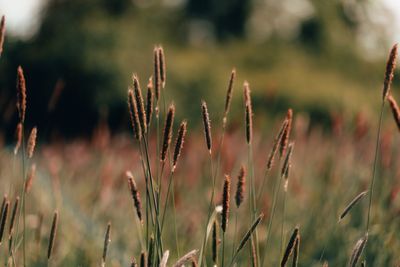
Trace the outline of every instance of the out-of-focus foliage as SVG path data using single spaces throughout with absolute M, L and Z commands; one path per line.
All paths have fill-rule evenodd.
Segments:
M 37 124 L 48 133 L 71 135 L 90 133 L 101 117 L 107 117 L 112 128 L 126 128 L 126 90 L 133 72 L 138 72 L 143 88 L 152 72 L 152 49 L 155 44 L 162 43 L 165 49 L 167 58 L 167 90 L 173 90 L 173 97 L 191 120 L 198 121 L 198 107 L 192 103 L 199 103 L 201 96 L 210 101 L 211 108 L 218 102 L 213 100 L 224 97 L 227 80 L 232 67 L 236 67 L 238 72 L 237 92 L 245 78 L 249 81 L 254 92 L 256 112 L 260 115 L 272 115 L 291 106 L 298 110 L 309 111 L 315 121 L 327 121 L 333 105 L 337 111 L 354 113 L 357 104 L 372 103 L 382 75 L 382 65 L 367 59 L 361 41 L 367 38 L 380 41 L 380 50 L 387 51 L 385 27 L 371 20 L 371 11 L 379 8 L 367 1 L 295 1 L 216 1 L 174 1 L 84 0 L 78 1 L 50 0 L 43 12 L 41 28 L 30 40 L 24 41 L 8 38 L 0 65 L 0 83 L 3 101 L 1 109 L 6 115 L 1 126 L 13 132 L 15 121 L 9 111 L 14 98 L 16 66 L 22 65 L 26 72 L 30 105 L 30 124 Z M 54 108 L 49 108 L 50 98 Z M 236 102 L 240 101 L 238 92 Z

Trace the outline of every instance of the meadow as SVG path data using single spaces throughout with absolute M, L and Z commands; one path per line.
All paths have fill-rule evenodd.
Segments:
M 399 181 L 399 144 L 400 112 L 395 100 L 400 94 L 391 85 L 396 64 L 397 50 L 397 44 L 390 51 L 386 68 L 382 65 L 383 86 L 374 91 L 382 107 L 372 111 L 379 122 L 360 112 L 353 119 L 332 113 L 332 125 L 328 129 L 311 123 L 308 113 L 287 107 L 287 112 L 272 115 L 276 119 L 263 132 L 253 109 L 251 91 L 253 81 L 248 81 L 233 69 L 231 73 L 226 73 L 226 97 L 220 99 L 219 110 L 208 110 L 207 99 L 193 105 L 198 107 L 198 117 L 202 127 L 193 127 L 190 120 L 177 121 L 176 117 L 185 118 L 185 112 L 166 96 L 174 89 L 168 87 L 168 67 L 162 46 L 155 46 L 153 61 L 148 60 L 153 71 L 146 77 L 133 76 L 126 95 L 127 132 L 112 133 L 105 122 L 99 123 L 92 137 L 66 141 L 40 142 L 41 128 L 25 128 L 25 121 L 29 115 L 29 96 L 36 92 L 31 92 L 22 66 L 17 69 L 16 111 L 19 119 L 14 144 L 3 144 L 0 156 L 0 192 L 3 196 L 0 219 L 0 259 L 5 266 L 280 266 L 399 266 L 398 252 L 400 247 L 398 214 L 400 210 Z M 231 105 L 233 94 L 242 98 L 242 106 Z M 231 108 L 237 109 L 232 113 L 242 118 L 231 118 Z

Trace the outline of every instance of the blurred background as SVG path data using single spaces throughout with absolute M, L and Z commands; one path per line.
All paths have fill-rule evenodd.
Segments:
M 168 102 L 176 103 L 176 123 L 188 118 L 188 134 L 174 181 L 181 252 L 199 247 L 211 188 L 209 161 L 201 128 L 200 101 L 207 100 L 211 118 L 214 148 L 221 156 L 221 166 L 216 171 L 219 204 L 223 174 L 228 173 L 235 177 L 241 165 L 248 163 L 244 134 L 243 83 L 246 79 L 250 84 L 254 109 L 254 168 L 257 186 L 261 183 L 268 155 L 277 130 L 288 108 L 294 108 L 293 139 L 296 143 L 288 194 L 286 229 L 288 234 L 295 225 L 302 225 L 301 266 L 321 266 L 322 253 L 331 266 L 345 266 L 355 243 L 360 238 L 367 202 L 360 203 L 340 225 L 335 222 L 346 204 L 369 185 L 375 152 L 376 125 L 381 100 L 383 77 L 388 53 L 393 44 L 400 40 L 400 0 L 123 0 L 0 0 L 0 15 L 6 15 L 6 38 L 0 62 L 0 195 L 7 194 L 13 200 L 22 183 L 24 165 L 13 152 L 18 117 L 15 106 L 17 66 L 23 67 L 27 84 L 26 137 L 33 126 L 37 126 L 39 142 L 34 157 L 25 163 L 28 173 L 36 176 L 27 203 L 28 236 L 29 244 L 28 266 L 44 266 L 46 262 L 43 247 L 47 245 L 53 211 L 59 209 L 61 219 L 53 266 L 96 266 L 100 259 L 107 222 L 113 223 L 112 245 L 108 256 L 112 267 L 128 266 L 131 257 L 139 255 L 141 248 L 137 238 L 141 231 L 133 226 L 134 216 L 124 173 L 131 170 L 144 197 L 144 181 L 138 146 L 132 139 L 127 104 L 127 87 L 132 84 L 132 73 L 138 73 L 143 90 L 153 72 L 153 48 L 161 43 L 165 51 L 167 70 L 165 94 Z M 399 266 L 400 232 L 400 142 L 396 126 L 386 106 L 383 126 L 371 231 L 366 259 L 368 266 Z M 237 76 L 224 145 L 217 149 L 228 81 L 232 68 L 236 68 Z M 273 179 L 267 179 L 265 194 L 260 199 L 259 209 L 269 216 L 271 209 Z M 171 262 L 179 257 L 179 250 L 174 250 L 173 217 L 167 215 L 166 222 L 171 229 L 165 232 L 166 247 L 171 248 Z M 150 142 L 152 167 L 159 166 L 154 122 Z M 276 266 L 281 254 L 279 245 L 271 248 L 270 266 Z M 280 226 L 277 222 L 272 229 L 271 243 L 280 244 Z M 396 73 L 392 90 L 393 96 L 398 100 L 400 80 Z M 280 169 L 277 163 L 269 177 L 278 177 Z M 266 237 L 266 219 L 260 227 L 260 236 Z M 237 228 L 244 233 L 249 228 L 246 221 Z M 244 253 L 239 262 L 248 262 Z
M 263 128 L 274 114 L 281 114 L 290 106 L 296 111 L 309 113 L 311 121 L 329 128 L 333 119 L 342 116 L 352 120 L 360 111 L 373 118 L 375 113 L 367 114 L 371 106 L 377 107 L 386 57 L 390 47 L 400 36 L 400 3 L 395 0 L 374 1 L 354 0 L 321 1 L 317 0 L 200 0 L 16 0 L 0 0 L 0 13 L 6 15 L 6 39 L 0 65 L 0 112 L 3 116 L 0 126 L 6 133 L 6 141 L 13 137 L 17 118 L 15 110 L 15 83 L 17 65 L 23 66 L 27 81 L 29 104 L 28 125 L 37 125 L 42 131 L 41 138 L 89 136 L 100 122 L 106 122 L 113 132 L 129 129 L 126 104 L 126 93 L 133 72 L 138 73 L 143 87 L 152 73 L 152 53 L 154 45 L 162 44 L 166 52 L 168 96 L 194 125 L 200 120 L 198 104 L 202 98 L 208 101 L 212 114 L 221 110 L 230 72 L 233 67 L 237 68 L 238 78 L 236 85 L 235 105 L 241 105 L 241 86 L 244 80 L 249 80 L 253 93 L 257 126 Z M 241 109 L 233 109 L 241 113 L 233 118 L 242 119 Z

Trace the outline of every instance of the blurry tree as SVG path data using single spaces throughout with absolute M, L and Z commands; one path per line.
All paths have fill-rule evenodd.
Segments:
M 185 1 L 159 0 L 150 1 L 138 0 L 48 0 L 38 32 L 30 40 L 17 40 L 5 39 L 8 43 L 0 62 L 0 80 L 1 96 L 0 107 L 3 114 L 8 114 L 15 94 L 16 67 L 21 64 L 26 71 L 29 96 L 29 123 L 38 125 L 44 137 L 43 129 L 56 129 L 64 135 L 90 134 L 102 114 L 108 114 L 112 127 L 127 126 L 125 99 L 131 71 L 139 72 L 143 86 L 151 71 L 152 45 L 162 42 L 167 49 L 168 71 L 176 75 L 168 79 L 168 85 L 175 89 L 168 92 L 179 91 L 188 93 L 176 101 L 199 97 L 200 92 L 194 92 L 193 88 L 199 88 L 202 96 L 216 88 L 225 88 L 225 77 L 232 66 L 241 67 L 247 78 L 256 77 L 263 86 L 269 83 L 261 72 L 267 68 L 271 74 L 275 68 L 287 68 L 286 64 L 278 64 L 282 59 L 295 58 L 312 67 L 317 66 L 312 78 L 318 81 L 318 71 L 329 62 L 330 71 L 336 70 L 342 76 L 358 77 L 366 73 L 353 71 L 368 66 L 359 60 L 359 42 L 374 34 L 376 41 L 384 41 L 387 35 L 384 27 L 371 19 L 376 8 L 370 1 L 340 0 L 330 1 L 308 0 L 189 0 Z M 193 19 L 206 21 L 212 26 L 217 42 L 211 46 L 191 47 L 187 27 Z M 3 120 L 1 127 L 8 129 L 10 134 L 14 131 L 15 121 Z M 282 87 L 296 85 L 296 90 L 300 91 L 298 83 L 285 78 Z M 58 94 L 58 100 L 53 109 L 48 109 L 48 101 L 56 99 Z M 197 108 L 192 105 L 182 106 L 196 114 Z M 305 77 L 302 72 L 300 68 L 296 73 L 300 77 Z M 246 38 L 255 42 L 242 42 Z M 173 6 L 170 2 L 181 3 Z M 296 96 L 293 92 L 288 95 Z M 207 59 L 214 56 L 214 60 Z M 189 101 L 182 101 L 183 105 Z
M 232 36 L 239 37 L 243 37 L 245 34 L 245 28 L 247 20 L 250 14 L 251 0 L 200 0 L 202 1 L 194 0 L 189 0 L 186 7 L 187 11 L 186 15 L 190 18 L 202 19 L 210 21 L 215 28 L 218 39 L 225 39 Z

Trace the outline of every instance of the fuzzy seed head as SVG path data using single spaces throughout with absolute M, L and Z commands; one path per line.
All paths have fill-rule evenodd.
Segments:
M 49 241 L 48 250 L 48 252 L 47 256 L 49 260 L 51 258 L 54 246 L 54 244 L 56 236 L 57 229 L 58 223 L 58 211 L 55 211 L 53 218 L 52 224 Z
M 139 80 L 136 74 L 134 74 L 133 77 L 133 85 L 135 97 L 136 104 L 138 113 L 139 121 L 141 128 L 141 132 L 143 136 L 147 131 L 147 125 L 146 120 L 147 122 L 145 108 L 144 104 L 141 90 Z
M 37 127 L 34 127 L 31 131 L 28 141 L 28 144 L 27 148 L 28 158 L 32 158 L 35 149 L 37 136 Z
M 396 62 L 398 51 L 398 44 L 394 44 L 392 48 L 389 55 L 388 62 L 387 60 L 385 75 L 383 89 L 383 100 L 385 100 L 389 94 L 390 93 L 390 89 L 394 74 L 394 71 L 396 66 Z
M 0 56 L 1 56 L 3 51 L 3 47 L 5 36 L 5 17 L 4 14 L 1 18 L 0 27 Z
M 162 46 L 159 46 L 158 49 L 159 59 L 160 77 L 162 85 L 162 88 L 165 88 L 166 78 L 166 67 L 164 51 Z
M 135 137 L 137 140 L 141 140 L 141 132 L 142 132 L 140 124 L 138 109 L 137 104 L 135 100 L 134 94 L 133 90 L 129 88 L 128 91 L 128 106 L 130 115 L 131 123 Z
M 131 172 L 129 171 L 126 172 L 126 176 L 128 179 L 128 184 L 131 195 L 134 202 L 134 204 L 138 218 L 139 219 L 141 223 L 143 223 L 142 212 L 142 207 L 140 195 L 139 191 L 136 184 L 133 176 Z
M 207 105 L 205 101 L 202 101 L 202 106 L 201 104 L 203 123 L 204 127 L 204 131 L 206 142 L 207 148 L 210 154 L 211 154 L 212 145 L 211 130 L 211 125 L 208 110 Z
M 236 77 L 236 71 L 237 70 L 233 69 L 230 76 L 227 92 L 226 97 L 224 115 L 224 120 L 226 120 L 227 115 L 229 111 L 232 99 L 234 82 Z
M 161 153 L 160 158 L 162 162 L 165 162 L 168 150 L 171 142 L 172 136 L 172 131 L 174 119 L 175 111 L 175 105 L 171 104 L 168 111 L 165 122 L 164 130 L 163 135 L 163 141 Z
M 172 171 L 174 171 L 176 167 L 177 163 L 183 147 L 184 141 L 186 135 L 187 127 L 187 122 L 185 121 L 183 121 L 180 126 L 178 133 L 177 139 L 176 140 L 173 158 L 173 164 Z
M 286 117 L 287 123 L 286 129 L 284 131 L 283 135 L 281 139 L 280 146 L 280 151 L 279 149 L 280 155 L 280 157 L 281 159 L 286 152 L 289 141 L 292 125 L 293 116 L 293 112 L 292 109 L 288 109 Z
M 154 101 L 153 94 L 153 88 L 152 77 L 150 77 L 147 86 L 147 91 L 146 116 L 146 121 L 147 127 L 151 127 L 150 126 L 153 110 L 153 99 Z
M 245 107 L 245 111 L 246 131 L 246 139 L 248 144 L 251 144 L 252 140 L 253 132 L 253 114 L 251 98 L 250 87 L 248 82 L 246 80 L 244 83 L 244 93 Z
M 223 189 L 222 204 L 223 207 L 222 214 L 221 229 L 222 227 L 223 232 L 226 232 L 227 227 L 229 218 L 230 200 L 230 184 L 231 180 L 229 175 L 225 175 L 224 185 Z
M 16 132 L 16 140 L 17 140 L 14 150 L 14 155 L 17 155 L 19 149 L 22 143 L 23 127 L 22 123 L 20 121 L 17 125 Z
M 19 66 L 17 70 L 17 102 L 16 104 L 19 116 L 20 122 L 24 124 L 25 119 L 26 107 L 26 83 L 23 70 L 21 66 Z
M 396 101 L 392 95 L 389 95 L 387 99 L 389 102 L 390 106 L 393 116 L 394 119 L 397 126 L 400 132 L 400 110 L 398 105 Z
M 161 80 L 161 73 L 160 60 L 159 58 L 160 56 L 158 47 L 155 47 L 154 50 L 154 85 L 156 100 L 158 101 L 160 97 L 161 85 L 162 81 Z
M 237 209 L 239 207 L 243 201 L 244 197 L 245 190 L 246 174 L 246 170 L 244 166 L 242 165 L 239 172 L 236 191 L 235 197 Z

